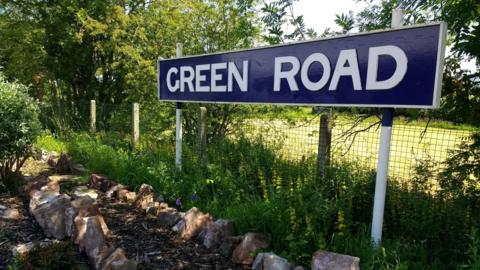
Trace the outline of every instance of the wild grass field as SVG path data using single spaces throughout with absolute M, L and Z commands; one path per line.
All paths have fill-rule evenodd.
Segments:
M 416 167 L 423 162 L 427 162 L 438 168 L 446 159 L 450 151 L 456 149 L 461 142 L 465 140 L 474 132 L 470 129 L 453 129 L 448 126 L 436 125 L 426 126 L 426 122 L 408 123 L 404 121 L 393 124 L 390 157 L 389 176 L 406 179 L 413 175 Z M 286 159 L 299 160 L 316 154 L 318 150 L 319 130 L 319 117 L 306 120 L 289 121 L 256 119 L 247 121 L 244 132 L 249 136 L 256 136 L 261 135 L 270 146 Z M 337 160 L 344 160 L 357 162 L 368 168 L 374 169 L 377 165 L 378 152 L 380 136 L 380 127 L 372 121 L 366 121 L 354 127 L 354 119 L 343 117 L 333 121 L 332 129 L 332 159 Z

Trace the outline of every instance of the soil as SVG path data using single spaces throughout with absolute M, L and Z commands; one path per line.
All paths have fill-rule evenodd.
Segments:
M 28 201 L 26 197 L 22 195 L 9 193 L 0 193 L 0 204 L 9 208 L 18 210 L 19 216 L 14 219 L 4 219 L 0 218 L 0 269 L 6 269 L 12 259 L 12 248 L 18 244 L 43 240 L 45 237 L 42 230 L 28 211 Z M 30 175 L 33 174 L 39 177 L 43 177 L 51 173 L 48 167 L 41 163 L 30 160 L 22 172 L 26 175 Z
M 224 256 L 217 250 L 208 250 L 194 241 L 185 241 L 179 238 L 170 228 L 160 225 L 155 217 L 151 215 L 147 215 L 130 204 L 113 201 L 103 198 L 101 200 L 104 208 L 100 209 L 107 225 L 112 233 L 111 241 L 117 246 L 124 248 L 128 258 L 135 259 L 140 262 L 137 269 L 245 269 L 243 267 L 233 264 L 230 259 Z
M 190 241 L 182 240 L 171 228 L 160 225 L 155 217 L 147 214 L 143 211 L 138 209 L 131 204 L 109 199 L 100 194 L 98 201 L 101 206 L 100 210 L 110 231 L 109 241 L 113 246 L 123 248 L 128 258 L 138 261 L 138 269 L 245 269 L 250 268 L 233 264 L 230 258 L 225 256 L 218 250 L 208 250 L 194 240 Z M 19 218 L 15 220 L 0 220 L 0 269 L 5 269 L 12 259 L 11 248 L 17 244 L 41 240 L 45 238 L 41 229 L 28 211 L 28 202 L 26 198 L 18 195 L 0 194 L 0 204 L 8 207 L 18 209 L 20 214 Z M 47 176 L 54 173 L 43 163 L 31 160 L 24 170 L 24 174 Z M 61 192 L 69 193 L 69 190 L 82 182 L 62 183 Z

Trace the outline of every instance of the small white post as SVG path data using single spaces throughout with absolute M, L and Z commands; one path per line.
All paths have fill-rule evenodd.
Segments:
M 389 160 L 393 118 L 394 110 L 391 108 L 386 108 L 383 113 L 382 122 L 378 160 L 374 200 L 374 205 L 372 219 L 372 228 L 371 235 L 372 241 L 375 247 L 378 247 L 381 243 L 386 192 L 387 184 Z M 395 9 L 392 13 L 391 27 L 394 28 L 400 27 L 403 23 L 403 10 L 399 9 Z
M 199 159 L 199 163 L 202 168 L 205 164 L 206 148 L 206 136 L 207 138 L 206 129 L 206 114 L 207 110 L 206 107 L 200 107 L 198 118 L 198 143 Z
M 90 131 L 93 133 L 97 132 L 96 131 L 96 102 L 95 100 L 91 100 L 90 103 Z
M 132 110 L 132 141 L 133 149 L 136 149 L 137 147 L 140 133 L 139 128 L 139 104 L 137 103 L 133 103 Z
M 182 143 L 183 139 L 182 122 L 182 103 L 178 102 L 176 104 L 176 160 L 175 160 L 177 168 L 180 170 L 182 169 Z M 183 44 L 181 43 L 177 43 L 176 46 L 176 57 L 180 57 L 183 56 Z

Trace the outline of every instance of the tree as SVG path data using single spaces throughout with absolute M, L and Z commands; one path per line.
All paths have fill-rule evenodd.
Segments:
M 43 106 L 43 120 L 51 127 L 65 126 L 74 127 L 88 116 L 88 104 L 90 99 L 96 99 L 99 106 L 98 116 L 100 123 L 109 118 L 112 112 L 123 103 L 140 102 L 149 104 L 144 108 L 153 108 L 162 111 L 172 111 L 174 106 L 156 103 L 156 61 L 159 57 L 168 58 L 175 55 L 175 43 L 184 42 L 185 54 L 198 54 L 253 46 L 258 30 L 255 12 L 255 0 L 161 0 L 147 1 L 141 0 L 83 1 L 79 0 L 67 1 L 63 0 L 33 1 L 0 0 L 0 34 L 2 38 L 0 45 L 0 65 L 4 66 L 7 77 L 17 79 L 26 84 L 32 84 L 32 94 L 41 99 Z
M 38 108 L 37 103 L 27 94 L 28 88 L 22 84 L 16 83 L 10 83 L 6 81 L 4 75 L 0 73 L 0 184 L 5 184 L 10 186 L 12 178 L 17 174 L 31 153 L 31 147 L 37 136 L 40 130 L 40 123 L 38 119 Z

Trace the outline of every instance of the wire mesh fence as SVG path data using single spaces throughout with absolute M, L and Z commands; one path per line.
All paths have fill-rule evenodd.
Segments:
M 441 168 L 451 151 L 457 149 L 459 144 L 471 136 L 472 131 L 442 128 L 400 124 L 393 125 L 390 153 L 389 176 L 402 179 L 409 179 L 415 175 L 415 170 L 418 166 L 427 162 L 436 169 Z M 278 120 L 249 120 L 243 128 L 245 134 L 253 138 L 255 135 L 262 134 L 263 140 L 284 158 L 292 160 L 300 160 L 318 154 L 319 132 L 319 116 L 312 119 L 292 123 L 288 121 Z M 380 127 L 377 123 L 367 122 L 356 123 L 353 119 L 337 118 L 332 122 L 331 156 L 332 161 L 346 161 L 355 162 L 369 169 L 375 169 L 377 164 L 380 135 Z
M 390 153 L 389 176 L 401 179 L 410 179 L 415 176 L 417 166 L 427 163 L 437 169 L 442 167 L 450 152 L 458 148 L 461 142 L 469 139 L 474 131 L 434 127 L 427 127 L 423 124 L 393 124 Z M 261 142 L 274 151 L 283 159 L 297 161 L 308 158 L 316 158 L 319 150 L 319 141 L 320 115 L 310 115 L 294 120 L 261 117 L 257 114 L 246 115 L 240 125 L 235 126 L 235 132 L 228 135 L 232 140 L 241 135 L 254 141 L 261 138 Z M 331 122 L 331 158 L 332 162 L 343 161 L 354 162 L 366 168 L 375 169 L 377 164 L 380 135 L 380 127 L 377 123 L 370 120 L 356 122 L 353 118 L 343 117 L 335 117 Z M 174 111 L 173 107 L 161 113 L 151 109 L 144 109 L 140 106 L 140 136 L 161 135 L 168 138 L 173 144 L 175 133 Z M 111 109 L 101 105 L 97 112 L 101 114 L 97 118 L 99 130 L 110 132 L 127 132 L 131 130 L 132 106 L 119 106 Z M 214 139 L 208 141 L 207 148 L 218 142 Z M 189 111 L 183 111 L 193 115 L 198 112 Z M 184 128 L 184 132 L 196 133 L 188 131 Z

